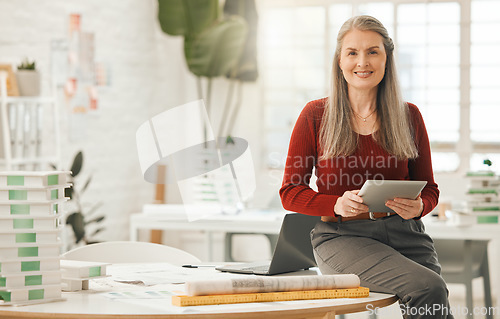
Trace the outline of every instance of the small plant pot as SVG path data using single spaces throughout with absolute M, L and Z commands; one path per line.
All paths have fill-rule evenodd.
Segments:
M 35 70 L 19 70 L 16 72 L 17 82 L 19 87 L 20 95 L 23 96 L 40 96 L 40 81 L 41 77 L 39 72 Z

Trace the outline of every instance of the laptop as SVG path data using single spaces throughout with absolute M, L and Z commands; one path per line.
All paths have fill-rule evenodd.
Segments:
M 285 214 L 278 239 L 271 261 L 264 261 L 248 263 L 243 263 L 220 266 L 214 268 L 220 271 L 246 274 L 267 275 L 272 275 L 289 272 L 292 272 L 316 266 L 311 243 L 310 234 L 316 223 L 320 220 L 320 216 L 312 216 L 295 213 Z

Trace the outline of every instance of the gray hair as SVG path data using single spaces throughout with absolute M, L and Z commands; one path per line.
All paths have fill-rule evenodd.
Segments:
M 352 122 L 352 112 L 348 96 L 347 83 L 340 68 L 339 63 L 343 40 L 346 34 L 353 29 L 376 32 L 382 36 L 383 42 L 387 57 L 385 74 L 378 86 L 377 103 L 377 110 L 379 129 L 373 136 L 384 149 L 391 154 L 401 159 L 416 158 L 418 153 L 413 137 L 413 132 L 408 113 L 408 106 L 403 100 L 398 81 L 394 58 L 394 44 L 386 29 L 380 21 L 373 17 L 365 15 L 352 17 L 345 22 L 338 33 L 337 44 L 332 64 L 332 78 L 330 86 L 330 92 L 324 113 L 320 130 L 320 144 L 322 148 L 322 154 L 320 159 L 327 159 L 339 156 L 347 156 L 354 153 L 358 144 L 358 135 L 354 132 Z

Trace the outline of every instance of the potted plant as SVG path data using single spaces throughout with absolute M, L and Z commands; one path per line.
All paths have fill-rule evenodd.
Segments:
M 212 79 L 225 76 L 230 82 L 222 115 L 221 123 L 217 132 L 217 137 L 229 137 L 226 141 L 231 142 L 231 133 L 243 99 L 241 85 L 245 82 L 254 82 L 258 78 L 256 45 L 257 27 L 257 12 L 254 0 L 225 0 L 222 8 L 220 8 L 219 0 L 158 0 L 158 18 L 162 31 L 168 35 L 184 37 L 184 54 L 187 66 L 190 72 L 196 76 L 198 97 L 204 99 L 208 115 L 211 116 Z M 205 97 L 202 91 L 202 78 L 206 79 Z M 232 96 L 235 90 L 236 97 Z
M 243 100 L 243 91 L 242 87 L 244 82 L 254 82 L 258 79 L 257 56 L 257 22 L 258 18 L 255 0 L 158 0 L 158 19 L 162 32 L 172 36 L 184 36 L 184 55 L 187 68 L 196 78 L 196 86 L 198 94 L 198 98 L 204 100 L 208 116 L 212 119 L 212 85 L 215 78 L 224 77 L 228 80 L 227 91 L 225 101 L 217 101 L 217 105 L 223 106 L 220 122 L 216 131 L 215 147 L 220 151 L 223 162 L 234 159 L 240 155 L 242 149 L 246 149 L 247 143 L 244 139 L 232 138 L 232 131 Z M 210 188 L 209 192 L 196 193 L 199 199 L 214 201 L 207 194 L 216 194 L 218 203 L 222 205 L 224 212 L 235 209 L 239 212 L 241 202 L 235 204 L 234 200 L 236 196 L 242 201 L 246 200 L 241 192 L 232 188 L 228 191 L 227 172 L 223 170 L 219 170 L 200 175 L 198 182 Z M 205 143 L 205 149 L 201 150 L 198 159 L 203 166 L 211 155 Z M 207 127 L 203 126 L 205 137 L 207 136 Z M 207 89 L 202 88 L 204 81 Z
M 91 176 L 87 178 L 82 186 L 77 185 L 76 178 L 80 174 L 83 164 L 83 153 L 79 150 L 74 159 L 71 168 L 71 175 L 70 177 L 71 187 L 65 189 L 65 197 L 70 198 L 68 203 L 69 209 L 65 223 L 70 226 L 74 236 L 74 243 L 69 245 L 68 250 L 79 244 L 89 244 L 98 242 L 93 237 L 105 229 L 99 225 L 105 219 L 105 215 L 95 216 L 96 211 L 102 206 L 102 202 L 96 202 L 86 206 L 82 201 L 82 196 L 89 186 L 91 181 Z
M 29 61 L 26 57 L 17 67 L 16 76 L 20 94 L 22 96 L 40 96 L 40 73 L 36 69 L 36 61 Z

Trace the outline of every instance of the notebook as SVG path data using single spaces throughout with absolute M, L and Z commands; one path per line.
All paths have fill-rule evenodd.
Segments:
M 316 266 L 311 243 L 310 234 L 316 223 L 320 220 L 320 216 L 312 216 L 294 213 L 285 214 L 278 239 L 271 261 L 265 261 L 246 263 L 233 264 L 215 267 L 218 271 L 249 274 L 264 275 L 273 275 L 283 273 L 296 271 Z

